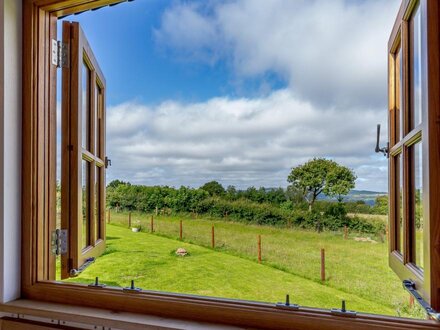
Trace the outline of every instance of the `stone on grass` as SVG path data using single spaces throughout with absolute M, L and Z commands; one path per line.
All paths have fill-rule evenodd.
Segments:
M 185 256 L 189 253 L 183 248 L 178 248 L 176 251 L 176 255 L 181 256 Z

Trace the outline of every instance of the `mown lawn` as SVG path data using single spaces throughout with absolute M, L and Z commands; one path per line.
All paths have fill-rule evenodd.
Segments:
M 309 280 L 272 267 L 225 253 L 196 245 L 147 233 L 133 233 L 129 229 L 113 225 L 107 225 L 107 240 L 108 248 L 105 254 L 79 276 L 68 281 L 84 283 L 92 283 L 95 277 L 99 276 L 101 282 L 120 287 L 128 286 L 133 278 L 136 285 L 145 289 L 171 292 L 260 301 L 275 303 L 284 299 L 286 293 L 291 293 L 291 301 L 306 306 L 329 308 L 339 306 L 342 299 L 346 300 L 349 308 L 376 313 L 395 315 L 394 309 L 388 306 Z M 175 250 L 181 246 L 189 252 L 189 256 L 181 257 L 175 255 Z
M 375 243 L 358 242 L 353 239 L 362 235 L 350 232 L 348 240 L 344 240 L 342 233 L 317 233 L 313 231 L 250 225 L 215 219 L 204 218 L 194 219 L 189 216 L 154 216 L 154 226 L 155 234 L 174 239 L 179 239 L 179 221 L 183 219 L 183 241 L 206 247 L 211 247 L 211 226 L 215 225 L 216 250 L 255 262 L 257 261 L 257 235 L 262 235 L 262 248 L 263 264 L 303 278 L 322 285 L 320 277 L 320 249 L 325 247 L 326 255 L 326 271 L 327 279 L 323 286 L 333 288 L 348 294 L 353 294 L 361 298 L 380 304 L 393 311 L 392 315 L 413 315 L 420 316 L 419 311 L 410 310 L 408 305 L 409 299 L 408 295 L 402 287 L 401 282 L 388 266 L 387 244 L 379 241 Z M 132 212 L 132 224 L 140 221 L 143 231 L 150 232 L 150 215 Z M 111 212 L 111 223 L 127 228 L 128 220 L 128 213 Z M 374 312 L 365 305 L 360 308 L 361 311 Z

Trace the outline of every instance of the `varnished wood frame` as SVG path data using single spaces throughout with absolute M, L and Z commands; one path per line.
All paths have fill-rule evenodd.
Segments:
M 412 128 L 408 119 L 404 124 L 405 136 L 399 143 L 393 143 L 394 131 L 392 113 L 393 99 L 395 95 L 391 78 L 389 85 L 389 133 L 391 145 L 389 194 L 390 192 L 390 251 L 389 262 L 391 267 L 401 279 L 412 279 L 416 284 L 416 288 L 436 310 L 440 310 L 440 252 L 438 247 L 440 240 L 440 171 L 440 130 L 439 125 L 440 109 L 439 84 L 440 74 L 440 52 L 439 27 L 440 8 L 437 0 L 420 0 L 420 8 L 422 19 L 422 55 L 425 59 L 422 68 L 424 77 L 422 88 L 425 93 L 423 100 L 425 109 L 422 118 L 422 124 Z M 424 229 L 423 237 L 424 241 L 424 271 L 414 265 L 415 254 L 412 208 L 414 196 L 413 177 L 414 167 L 410 158 L 406 156 L 410 147 L 420 141 L 423 141 L 423 207 Z M 389 41 L 388 47 L 390 66 L 391 71 L 394 49 L 401 38 L 404 49 L 403 74 L 404 105 L 405 118 L 410 118 L 409 67 L 410 54 L 409 47 L 410 34 L 408 22 L 418 1 L 414 0 L 404 0 L 401 7 Z M 395 251 L 397 229 L 395 225 L 397 191 L 394 178 L 396 173 L 392 163 L 393 156 L 401 152 L 405 154 L 404 169 L 404 190 L 407 195 L 404 202 L 405 214 L 405 244 L 403 257 Z M 393 76 L 390 70 L 389 77 Z
M 62 229 L 68 229 L 68 252 L 61 256 L 61 279 L 68 279 L 71 270 L 80 268 L 88 258 L 101 256 L 105 249 L 104 211 L 105 203 L 105 166 L 104 162 L 105 148 L 105 131 L 101 125 L 98 138 L 100 155 L 96 150 L 96 132 L 95 128 L 97 100 L 96 95 L 98 87 L 101 92 L 100 109 L 102 119 L 105 124 L 105 102 L 106 84 L 104 76 L 84 33 L 78 23 L 63 21 L 63 42 L 67 47 L 69 54 L 68 59 L 69 65 L 63 67 L 62 86 L 62 172 L 61 180 L 62 198 Z M 87 177 L 87 230 L 86 247 L 82 245 L 83 234 L 82 209 L 83 195 L 82 180 L 83 176 L 82 161 L 86 161 L 88 166 Z M 83 81 L 83 65 L 87 66 L 88 73 L 87 90 L 87 128 L 82 127 L 83 105 L 82 85 Z M 95 219 L 95 177 L 96 167 L 101 168 L 99 180 L 99 202 L 98 219 Z M 87 143 L 82 142 L 83 129 L 86 133 Z M 100 228 L 99 239 L 95 237 L 96 227 Z
M 53 113 L 55 109 L 55 68 L 49 65 L 50 39 L 56 35 L 56 17 L 97 7 L 106 4 L 120 2 L 107 0 L 23 0 L 23 155 L 22 236 L 22 297 L 37 300 L 105 308 L 112 310 L 154 314 L 166 317 L 172 317 L 269 329 L 384 329 L 438 329 L 438 325 L 433 321 L 413 320 L 374 315 L 360 314 L 354 318 L 341 317 L 333 315 L 327 310 L 302 308 L 298 311 L 290 311 L 277 308 L 272 304 L 222 299 L 148 291 L 140 293 L 127 293 L 118 288 L 97 289 L 78 284 L 58 283 L 47 281 L 50 277 L 40 257 L 49 250 L 43 245 L 46 226 L 44 220 L 49 212 L 53 193 L 48 189 L 55 181 L 53 156 L 54 128 Z M 44 144 L 47 139 L 53 143 Z

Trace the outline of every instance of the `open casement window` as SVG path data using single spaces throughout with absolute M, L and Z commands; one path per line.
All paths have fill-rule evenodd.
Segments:
M 390 39 L 389 48 L 389 136 L 390 146 L 389 169 L 389 193 L 390 249 L 389 262 L 391 267 L 402 280 L 411 280 L 421 295 L 434 309 L 440 309 L 440 266 L 438 249 L 440 214 L 438 213 L 439 195 L 438 137 L 434 134 L 438 134 L 438 119 L 432 119 L 438 117 L 438 102 L 433 93 L 438 94 L 439 90 L 434 90 L 434 77 L 436 73 L 430 52 L 439 51 L 429 47 L 428 38 L 428 8 L 431 1 L 406 1 L 403 5 Z
M 105 79 L 82 30 L 78 23 L 63 22 L 63 44 L 70 54 L 67 58 L 68 64 L 63 66 L 62 75 L 62 178 L 61 182 L 62 192 L 62 229 L 67 229 L 68 243 L 67 253 L 62 255 L 61 262 L 61 275 L 62 279 L 75 275 L 105 251 L 105 166 Z
M 181 318 L 241 326 L 247 328 L 288 329 L 438 329 L 438 324 L 433 322 L 359 313 L 353 317 L 345 317 L 328 310 L 304 307 L 297 310 L 280 308 L 276 304 L 213 298 L 144 290 L 135 292 L 118 287 L 98 287 L 64 281 L 55 281 L 55 259 L 50 253 L 50 238 L 56 222 L 56 139 L 57 67 L 51 59 L 53 41 L 57 36 L 57 21 L 59 17 L 116 4 L 126 0 L 23 0 L 23 107 L 22 150 L 22 243 L 21 298 L 98 308 L 119 312 L 146 313 L 162 317 Z M 392 214 L 390 263 L 403 279 L 412 278 L 434 308 L 439 309 L 440 267 L 439 243 L 440 231 L 440 195 L 440 131 L 438 119 L 440 115 L 440 37 L 439 16 L 440 6 L 438 0 L 420 0 L 422 26 L 421 59 L 423 84 L 428 84 L 428 88 L 422 86 L 422 113 L 420 126 L 409 124 L 415 122 L 408 107 L 410 95 L 407 73 L 403 69 L 399 83 L 402 88 L 400 105 L 395 104 L 395 67 L 409 67 L 409 23 L 415 1 L 403 0 L 389 48 L 390 54 L 390 139 L 392 146 L 390 161 L 391 168 L 390 209 Z M 62 277 L 68 277 L 72 269 L 79 270 L 87 258 L 100 255 L 105 247 L 105 229 L 103 224 L 105 161 L 105 81 L 87 42 L 77 23 L 64 23 L 63 38 L 68 50 L 70 63 L 62 69 L 62 229 L 67 229 L 69 238 L 68 253 L 62 256 Z M 415 239 L 411 237 L 412 212 L 418 209 L 410 203 L 414 200 L 423 200 L 423 263 L 418 260 Z M 409 189 L 419 173 L 413 170 L 421 159 L 423 166 L 423 185 L 418 196 L 415 189 Z M 396 113 L 402 120 L 402 137 L 393 137 L 396 129 Z M 395 188 L 397 172 L 402 174 L 402 189 L 398 196 Z M 401 64 L 395 64 L 399 42 L 402 46 Z M 395 225 L 402 219 L 402 233 Z M 393 165 L 401 162 L 401 172 Z M 397 221 L 396 209 L 402 212 Z M 400 194 L 402 198 L 401 204 L 396 204 Z

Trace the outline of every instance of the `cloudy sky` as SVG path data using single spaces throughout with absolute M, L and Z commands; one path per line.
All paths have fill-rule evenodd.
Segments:
M 81 23 L 107 79 L 108 91 L 107 153 L 113 162 L 108 172 L 108 181 L 117 178 L 147 185 L 198 186 L 211 180 L 243 188 L 250 186 L 284 187 L 291 168 L 314 157 L 331 158 L 353 169 L 357 175 L 356 189 L 387 191 L 387 163 L 385 158 L 374 153 L 376 123 L 381 123 L 385 130 L 387 121 L 387 41 L 401 0 L 261 0 L 187 1 L 137 0 L 130 3 L 66 18 Z

